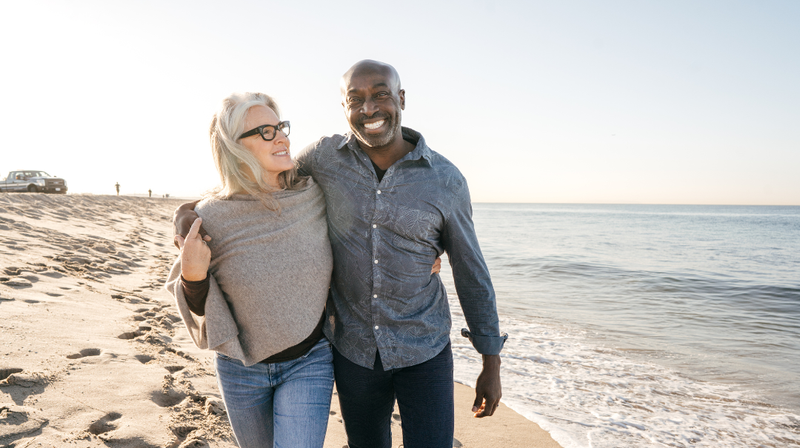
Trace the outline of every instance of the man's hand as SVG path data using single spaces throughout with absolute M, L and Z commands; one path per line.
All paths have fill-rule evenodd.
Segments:
M 492 416 L 496 409 L 499 405 L 502 392 L 500 377 L 500 368 L 501 360 L 499 355 L 483 355 L 483 369 L 476 382 L 476 398 L 473 405 L 472 411 L 475 417 L 480 418 L 487 416 Z
M 440 273 L 441 267 L 441 258 L 437 257 L 435 261 L 433 265 L 432 264 L 431 275 Z
M 199 201 L 193 201 L 195 202 L 184 203 L 176 209 L 173 216 L 174 234 L 174 243 L 176 247 L 181 248 L 178 241 L 178 235 L 184 238 L 187 238 L 190 228 L 198 217 L 194 210 L 195 207 Z M 198 233 L 202 236 L 204 241 L 210 241 L 211 237 L 207 235 L 206 231 L 201 226 Z
M 191 226 L 186 238 L 177 234 L 175 238 L 176 242 L 181 250 L 181 274 L 186 281 L 199 281 L 204 280 L 207 276 L 211 258 L 211 252 L 207 244 L 199 234 L 199 229 L 202 223 L 202 218 L 197 218 Z

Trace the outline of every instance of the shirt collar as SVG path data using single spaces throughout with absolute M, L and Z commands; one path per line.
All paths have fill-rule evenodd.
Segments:
M 427 145 L 423 136 L 418 132 L 410 128 L 405 127 L 401 127 L 402 133 L 405 140 L 415 144 L 415 148 L 397 162 L 401 162 L 411 160 L 420 160 L 424 159 L 430 166 L 432 163 L 432 151 Z M 354 151 L 361 151 L 358 145 L 357 139 L 352 131 L 346 134 L 344 140 L 338 149 L 348 148 Z

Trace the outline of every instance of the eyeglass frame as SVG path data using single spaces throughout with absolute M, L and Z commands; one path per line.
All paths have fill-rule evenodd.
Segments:
M 284 132 L 284 136 L 288 136 L 290 132 L 290 121 L 282 121 L 275 125 L 267 124 L 259 126 L 244 133 L 240 135 L 238 139 L 241 139 L 258 134 L 259 134 L 264 141 L 272 141 L 276 137 L 278 132 Z M 266 128 L 275 128 L 275 133 L 272 138 L 267 139 L 262 131 Z M 285 132 L 281 129 L 285 124 L 287 131 Z

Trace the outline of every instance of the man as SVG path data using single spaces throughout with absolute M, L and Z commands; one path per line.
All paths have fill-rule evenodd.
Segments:
M 334 269 L 324 331 L 333 345 L 336 385 L 350 448 L 390 447 L 390 426 L 395 397 L 400 410 L 405 448 L 453 446 L 453 363 L 449 337 L 451 322 L 445 290 L 438 275 L 430 276 L 431 266 L 440 254 L 448 252 L 458 294 L 470 331 L 461 330 L 483 356 L 483 369 L 477 380 L 473 410 L 477 417 L 492 416 L 501 397 L 499 353 L 507 336 L 500 335 L 493 287 L 473 229 L 469 194 L 465 179 L 453 164 L 428 148 L 420 133 L 400 126 L 406 96 L 394 67 L 368 59 L 355 64 L 341 79 L 342 103 L 352 133 L 324 138 L 306 148 L 297 160 L 301 173 L 313 176 L 326 195 L 329 232 L 334 256 Z
M 448 252 L 459 297 L 476 349 L 484 355 L 484 367 L 477 383 L 474 412 L 479 416 L 491 416 L 500 400 L 499 356 L 505 337 L 500 335 L 491 281 L 473 230 L 469 192 L 464 178 L 453 164 L 428 148 L 420 133 L 400 126 L 406 96 L 394 67 L 367 59 L 354 65 L 341 79 L 342 105 L 352 133 L 324 138 L 307 148 L 298 158 L 300 172 L 312 175 L 326 194 L 330 238 L 334 253 L 334 270 L 325 333 L 334 345 L 334 362 L 338 393 L 350 447 L 390 446 L 389 426 L 395 396 L 401 413 L 404 446 L 452 446 L 453 426 L 452 356 L 449 340 L 450 316 L 446 295 L 439 276 L 429 276 L 431 262 L 444 251 Z

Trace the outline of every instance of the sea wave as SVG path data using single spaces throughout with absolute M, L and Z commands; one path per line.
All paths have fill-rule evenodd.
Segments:
M 628 352 L 598 344 L 590 333 L 552 324 L 545 319 L 523 320 L 505 317 L 501 319 L 501 327 L 511 335 L 502 353 L 503 403 L 543 427 L 565 448 L 660 447 L 780 447 L 800 445 L 800 415 L 769 403 L 735 386 L 694 379 L 661 365 L 632 358 Z M 472 386 L 480 371 L 480 358 L 471 346 L 463 342 L 455 330 L 452 335 L 456 380 Z M 457 301 L 453 301 L 454 330 L 465 325 Z

